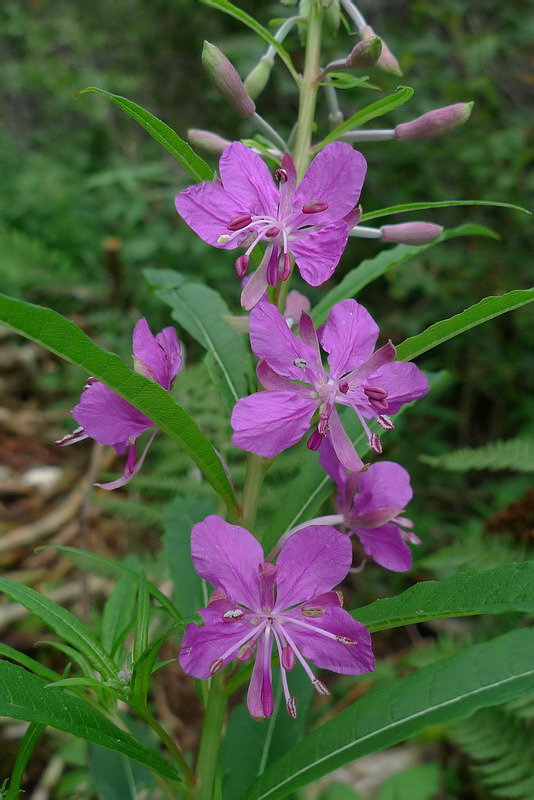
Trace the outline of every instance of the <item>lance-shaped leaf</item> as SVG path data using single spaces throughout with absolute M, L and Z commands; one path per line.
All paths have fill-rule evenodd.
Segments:
M 322 325 L 325 321 L 332 306 L 348 297 L 356 297 L 359 291 L 374 280 L 438 244 L 457 237 L 475 235 L 500 238 L 488 228 L 472 224 L 465 224 L 453 229 L 446 230 L 443 234 L 432 242 L 422 245 L 400 245 L 382 250 L 378 255 L 371 259 L 365 260 L 354 269 L 348 272 L 338 285 L 324 295 L 314 308 L 311 316 L 316 326 Z
M 47 725 L 71 734 L 79 738 L 121 753 L 146 766 L 163 776 L 172 780 L 179 780 L 179 776 L 175 769 L 157 752 L 146 747 L 138 742 L 129 734 L 119 728 L 92 707 L 83 701 L 57 688 L 46 688 L 46 681 L 13 664 L 0 661 L 0 715 L 20 720 Z
M 3 795 L 3 800 L 18 800 L 22 793 L 21 786 L 26 770 L 27 765 L 33 753 L 42 734 L 46 728 L 46 725 L 41 723 L 31 723 L 25 732 L 19 747 L 16 759 L 10 779 L 7 794 Z
M 161 386 L 128 368 L 119 357 L 101 349 L 75 324 L 51 309 L 35 305 L 0 294 L 0 321 L 9 327 L 83 369 L 109 387 L 152 420 L 158 428 L 179 444 L 197 465 L 214 489 L 222 498 L 233 516 L 237 505 L 235 494 L 220 460 L 209 440 L 203 435 L 194 421 L 171 397 Z
M 519 629 L 485 643 L 473 646 L 452 657 L 425 667 L 410 675 L 372 692 L 311 733 L 266 770 L 248 789 L 241 800 L 281 800 L 300 788 L 357 758 L 382 750 L 406 739 L 432 724 L 443 724 L 467 717 L 480 708 L 509 701 L 534 689 L 534 629 Z
M 180 138 L 176 132 L 165 123 L 137 104 L 123 97 L 96 87 L 88 87 L 78 92 L 78 95 L 94 92 L 103 95 L 138 123 L 186 169 L 197 183 L 204 181 L 212 181 L 214 172 L 205 161 L 193 151 L 189 144 Z
M 300 80 L 289 55 L 281 43 L 265 28 L 253 17 L 227 0 L 200 0 L 203 4 L 221 11 L 238 20 L 248 27 L 275 49 L 280 58 L 285 65 L 296 82 L 299 84 Z
M 397 347 L 397 359 L 405 361 L 413 359 L 425 352 L 458 335 L 501 314 L 514 310 L 534 300 L 534 289 L 514 290 L 502 295 L 487 297 L 456 315 L 448 319 L 435 323 L 419 334 L 407 339 Z
M 462 206 L 486 206 L 507 208 L 511 210 L 519 211 L 526 214 L 532 214 L 529 210 L 521 206 L 499 201 L 454 200 L 449 201 L 417 202 L 397 205 L 380 209 L 363 214 L 359 223 L 364 223 L 374 219 L 401 213 L 439 208 Z
M 155 292 L 172 310 L 172 317 L 195 338 L 211 357 L 223 388 L 223 398 L 231 411 L 239 398 L 248 394 L 253 374 L 250 353 L 243 335 L 231 329 L 223 318 L 231 313 L 225 301 L 217 291 L 202 284 L 184 282 L 179 283 L 178 273 L 173 287 L 165 286 L 165 282 L 173 279 L 168 277 L 168 271 L 146 270 L 145 275 L 151 285 L 164 285 Z
M 101 673 L 104 678 L 116 677 L 117 667 L 86 627 L 70 612 L 53 601 L 30 588 L 5 578 L 0 578 L 0 591 L 23 606 L 40 619 L 62 639 L 85 657 L 95 669 Z
M 469 570 L 442 581 L 428 581 L 420 582 L 398 596 L 378 600 L 367 606 L 351 612 L 354 618 L 366 625 L 372 632 L 430 620 L 484 614 L 498 614 L 516 611 L 534 613 L 534 561 L 510 564 L 490 570 Z

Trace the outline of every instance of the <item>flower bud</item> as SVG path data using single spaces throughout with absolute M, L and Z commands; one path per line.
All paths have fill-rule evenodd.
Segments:
M 330 32 L 335 35 L 337 33 L 341 19 L 340 4 L 339 0 L 333 0 L 328 4 L 325 3 L 325 11 L 324 15 L 325 23 Z
M 380 228 L 382 241 L 390 243 L 396 243 L 413 244 L 417 245 L 430 243 L 440 236 L 443 231 L 443 227 L 433 223 L 423 222 L 412 222 L 393 225 L 385 225 Z
M 346 67 L 353 69 L 360 69 L 365 70 L 374 67 L 379 60 L 382 52 L 382 42 L 380 38 L 376 36 L 372 36 L 359 42 L 353 49 L 345 61 Z
M 246 118 L 250 117 L 255 111 L 255 104 L 249 96 L 241 79 L 236 69 L 221 51 L 214 45 L 205 40 L 202 55 L 202 62 L 206 73 L 217 90 L 232 106 L 239 115 Z
M 383 39 L 381 40 L 382 48 L 380 57 L 377 63 L 378 66 L 385 71 L 400 76 L 402 75 L 402 71 L 397 60 Z M 372 27 L 367 25 L 359 31 L 360 38 L 364 40 L 368 38 L 376 36 L 376 35 Z
M 187 135 L 189 142 L 193 145 L 204 150 L 209 153 L 216 155 L 220 155 L 231 142 L 216 134 L 209 131 L 198 129 L 189 129 Z
M 258 97 L 264 89 L 269 79 L 274 63 L 274 59 L 268 55 L 264 55 L 256 66 L 252 70 L 244 81 L 244 86 L 246 91 L 250 98 L 254 99 Z
M 466 122 L 471 113 L 473 102 L 459 103 L 430 111 L 407 123 L 400 124 L 395 127 L 395 138 L 400 140 L 409 139 L 421 139 L 437 137 L 443 134 L 447 133 Z

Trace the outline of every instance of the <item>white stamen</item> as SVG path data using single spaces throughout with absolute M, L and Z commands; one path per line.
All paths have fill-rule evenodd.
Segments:
M 229 242 L 231 239 L 233 237 L 227 234 L 223 234 L 218 237 L 217 242 L 219 244 L 225 244 Z
M 316 691 L 320 695 L 326 696 L 330 694 L 329 690 L 323 682 L 317 679 L 316 678 L 313 682 L 313 686 Z

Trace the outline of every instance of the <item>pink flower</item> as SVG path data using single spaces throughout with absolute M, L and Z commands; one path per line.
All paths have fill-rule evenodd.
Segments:
M 318 450 L 325 437 L 329 438 L 337 456 L 344 466 L 351 470 L 362 470 L 363 464 L 341 424 L 336 405 L 350 406 L 355 412 L 368 436 L 369 445 L 374 452 L 381 453 L 380 436 L 371 433 L 365 420 L 375 418 L 384 429 L 392 429 L 394 425 L 390 418 L 403 405 L 425 395 L 428 390 L 428 383 L 423 373 L 412 363 L 395 361 L 395 349 L 391 342 L 374 351 L 379 329 L 365 308 L 353 300 L 345 300 L 332 307 L 327 321 L 319 332 L 322 347 L 328 354 L 330 373 L 322 365 L 317 335 L 310 317 L 302 312 L 299 325 L 300 339 L 290 331 L 285 320 L 273 304 L 262 303 L 250 313 L 250 335 L 253 352 L 261 360 L 257 369 L 259 380 L 266 390 L 239 400 L 233 410 L 231 421 L 234 432 L 233 441 L 235 446 L 268 458 L 297 443 L 310 427 L 312 416 L 319 410 L 318 425 L 307 441 L 309 449 Z
M 412 567 L 412 556 L 406 541 L 419 545 L 421 541 L 411 530 L 413 523 L 401 515 L 413 496 L 408 472 L 396 463 L 385 461 L 373 464 L 365 471 L 346 473 L 327 438 L 320 449 L 320 463 L 338 487 L 337 505 L 349 534 L 357 535 L 366 553 L 382 566 L 393 571 L 406 571 Z
M 360 674 L 375 669 L 369 631 L 341 608 L 340 594 L 332 590 L 346 575 L 352 562 L 352 549 L 349 537 L 329 527 L 317 526 L 295 533 L 284 545 L 275 565 L 265 561 L 261 545 L 247 530 L 226 522 L 218 516 L 210 516 L 193 527 L 191 538 L 192 556 L 196 571 L 216 588 L 215 597 L 201 613 L 204 620 L 203 628 L 193 624 L 187 625 L 179 660 L 185 672 L 198 678 L 209 678 L 235 659 L 246 661 L 257 651 L 247 698 L 248 708 L 254 718 L 270 717 L 273 712 L 271 653 L 274 642 L 279 653 L 282 681 L 288 712 L 296 718 L 296 703 L 289 689 L 287 674 L 298 660 L 320 695 L 329 693 L 326 686 L 316 678 L 308 663 L 308 659 L 319 667 L 343 674 Z
M 125 485 L 139 470 L 157 431 L 152 434 L 140 458 L 136 462 L 136 439 L 144 432 L 154 427 L 154 423 L 137 409 L 101 382 L 93 378 L 89 378 L 83 390 L 79 404 L 73 409 L 72 414 L 80 427 L 56 443 L 60 445 L 69 445 L 90 437 L 101 444 L 113 446 L 119 455 L 129 450 L 122 477 L 112 482 L 96 485 L 109 490 Z M 154 338 L 144 317 L 137 322 L 133 332 L 133 350 L 135 370 L 156 383 L 169 391 L 182 364 L 181 348 L 174 328 L 170 327 L 164 329 Z
M 295 165 L 289 153 L 284 155 L 280 169 L 276 170 L 276 183 L 259 155 L 239 142 L 233 142 L 222 154 L 219 165 L 221 180 L 194 185 L 176 196 L 176 208 L 187 223 L 203 240 L 215 246 L 230 249 L 245 247 L 245 253 L 236 259 L 236 272 L 242 278 L 249 266 L 251 252 L 260 241 L 266 241 L 267 245 L 262 262 L 244 288 L 241 300 L 244 307 L 250 310 L 259 301 L 268 286 L 287 279 L 291 271 L 291 254 L 295 259 L 304 281 L 316 287 L 331 277 L 346 245 L 349 230 L 357 224 L 360 214 L 354 207 L 358 201 L 366 170 L 365 158 L 345 142 L 331 143 L 314 158 L 301 182 L 297 185 Z

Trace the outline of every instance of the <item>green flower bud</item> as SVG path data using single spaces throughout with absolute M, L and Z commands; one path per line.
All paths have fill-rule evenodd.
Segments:
M 246 118 L 250 117 L 255 111 L 255 104 L 249 96 L 241 79 L 236 69 L 222 52 L 214 45 L 205 40 L 202 55 L 202 62 L 206 73 L 217 90 L 232 106 L 239 115 Z
M 359 42 L 347 57 L 345 62 L 347 67 L 353 69 L 361 69 L 365 70 L 374 67 L 380 59 L 382 51 L 382 42 L 380 38 L 376 36 L 372 36 Z
M 268 55 L 264 55 L 256 66 L 252 70 L 244 81 L 244 87 L 250 98 L 255 99 L 259 96 L 264 89 L 269 79 L 272 69 L 275 60 Z
M 325 6 L 325 13 L 324 17 L 326 26 L 330 30 L 332 34 L 336 34 L 338 30 L 341 21 L 340 0 L 333 0 L 329 4 Z

